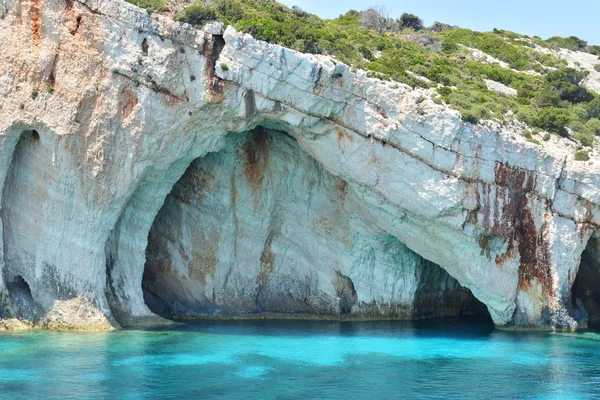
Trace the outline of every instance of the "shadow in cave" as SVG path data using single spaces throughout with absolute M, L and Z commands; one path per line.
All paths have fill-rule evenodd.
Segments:
M 593 237 L 588 242 L 585 249 L 582 254 L 579 269 L 571 290 L 572 301 L 572 305 L 574 309 L 587 315 L 589 328 L 600 329 L 600 239 Z
M 168 319 L 244 316 L 275 318 L 297 318 L 365 320 L 390 319 L 418 319 L 475 316 L 491 321 L 487 308 L 443 269 L 414 253 L 395 237 L 378 227 L 376 221 L 383 217 L 371 210 L 347 182 L 331 174 L 285 133 L 259 126 L 250 132 L 229 135 L 224 150 L 195 160 L 172 190 L 158 214 L 149 233 L 142 287 L 146 304 L 154 312 Z

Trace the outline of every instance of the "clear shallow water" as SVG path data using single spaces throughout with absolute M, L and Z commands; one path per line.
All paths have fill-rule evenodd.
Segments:
M 147 331 L 131 330 L 100 334 L 42 332 L 7 334 L 0 334 L 0 398 L 111 398 L 131 399 L 148 398 L 215 398 L 346 399 L 431 398 L 462 399 L 467 398 L 600 399 L 600 335 L 593 333 L 574 334 L 516 333 L 496 331 L 488 325 L 471 321 L 344 323 L 293 321 L 220 321 L 190 324 L 176 329 Z

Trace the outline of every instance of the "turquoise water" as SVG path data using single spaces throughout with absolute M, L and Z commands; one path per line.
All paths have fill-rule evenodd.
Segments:
M 515 333 L 498 331 L 486 324 L 469 321 L 448 321 L 421 323 L 397 322 L 360 323 L 352 322 L 261 321 L 198 322 L 169 330 L 129 330 L 99 334 L 40 332 L 0 334 L 0 399 L 37 398 L 115 398 L 128 399 L 151 398 L 251 399 L 259 398 L 298 399 L 349 399 L 434 398 L 457 399 L 471 398 L 584 399 L 600 398 L 600 334 Z

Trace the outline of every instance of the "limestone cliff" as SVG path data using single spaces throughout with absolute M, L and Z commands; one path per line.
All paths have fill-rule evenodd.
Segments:
M 478 312 L 477 300 L 483 303 L 497 326 L 575 328 L 586 322 L 586 308 L 594 308 L 586 287 L 571 291 L 585 247 L 592 248 L 600 217 L 600 164 L 574 161 L 572 143 L 556 137 L 542 147 L 513 137 L 520 127 L 463 124 L 457 112 L 429 100 L 429 92 L 372 79 L 326 57 L 301 54 L 213 24 L 200 31 L 117 0 L 55 1 L 1 0 L 0 7 L 0 157 L 2 252 L 0 267 L 1 318 L 32 321 L 36 326 L 99 329 L 164 321 L 147 308 L 168 316 L 269 312 L 366 317 L 442 316 Z M 596 252 L 586 251 L 586 272 L 595 273 Z

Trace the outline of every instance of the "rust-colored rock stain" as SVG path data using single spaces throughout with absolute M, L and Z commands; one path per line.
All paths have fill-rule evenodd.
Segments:
M 262 188 L 265 176 L 265 172 L 269 164 L 270 158 L 269 145 L 270 139 L 266 129 L 259 126 L 248 134 L 248 138 L 244 145 L 245 160 L 244 171 L 246 177 L 251 187 L 253 195 L 255 207 L 256 209 L 260 201 Z
M 188 266 L 188 275 L 191 280 L 199 282 L 203 285 L 206 285 L 207 277 L 214 279 L 216 268 L 219 258 L 219 237 L 207 237 L 203 234 L 201 238 L 194 243 L 192 251 L 192 258 Z
M 132 84 L 128 82 L 122 87 L 120 95 L 120 100 L 119 104 L 120 114 L 123 119 L 127 118 L 133 111 L 135 107 L 138 103 L 138 98 L 135 92 Z
M 338 198 L 340 202 L 344 202 L 348 194 L 348 184 L 345 180 L 340 180 L 337 184 L 337 192 Z
M 41 40 L 42 26 L 42 16 L 41 14 L 42 0 L 30 0 L 30 16 L 31 24 L 32 38 L 34 46 L 38 46 Z
M 493 232 L 506 238 L 508 242 L 506 253 L 495 258 L 496 263 L 500 266 L 508 260 L 520 255 L 519 276 L 518 288 L 527 291 L 534 279 L 541 283 L 543 293 L 547 296 L 554 296 L 551 262 L 550 245 L 545 234 L 550 215 L 546 214 L 542 225 L 538 230 L 531 209 L 536 198 L 534 173 L 521 168 L 513 167 L 505 163 L 498 163 L 496 169 L 495 180 L 498 187 L 497 197 L 502 194 L 502 217 L 494 221 L 492 228 Z M 497 210 L 493 214 L 497 216 Z

